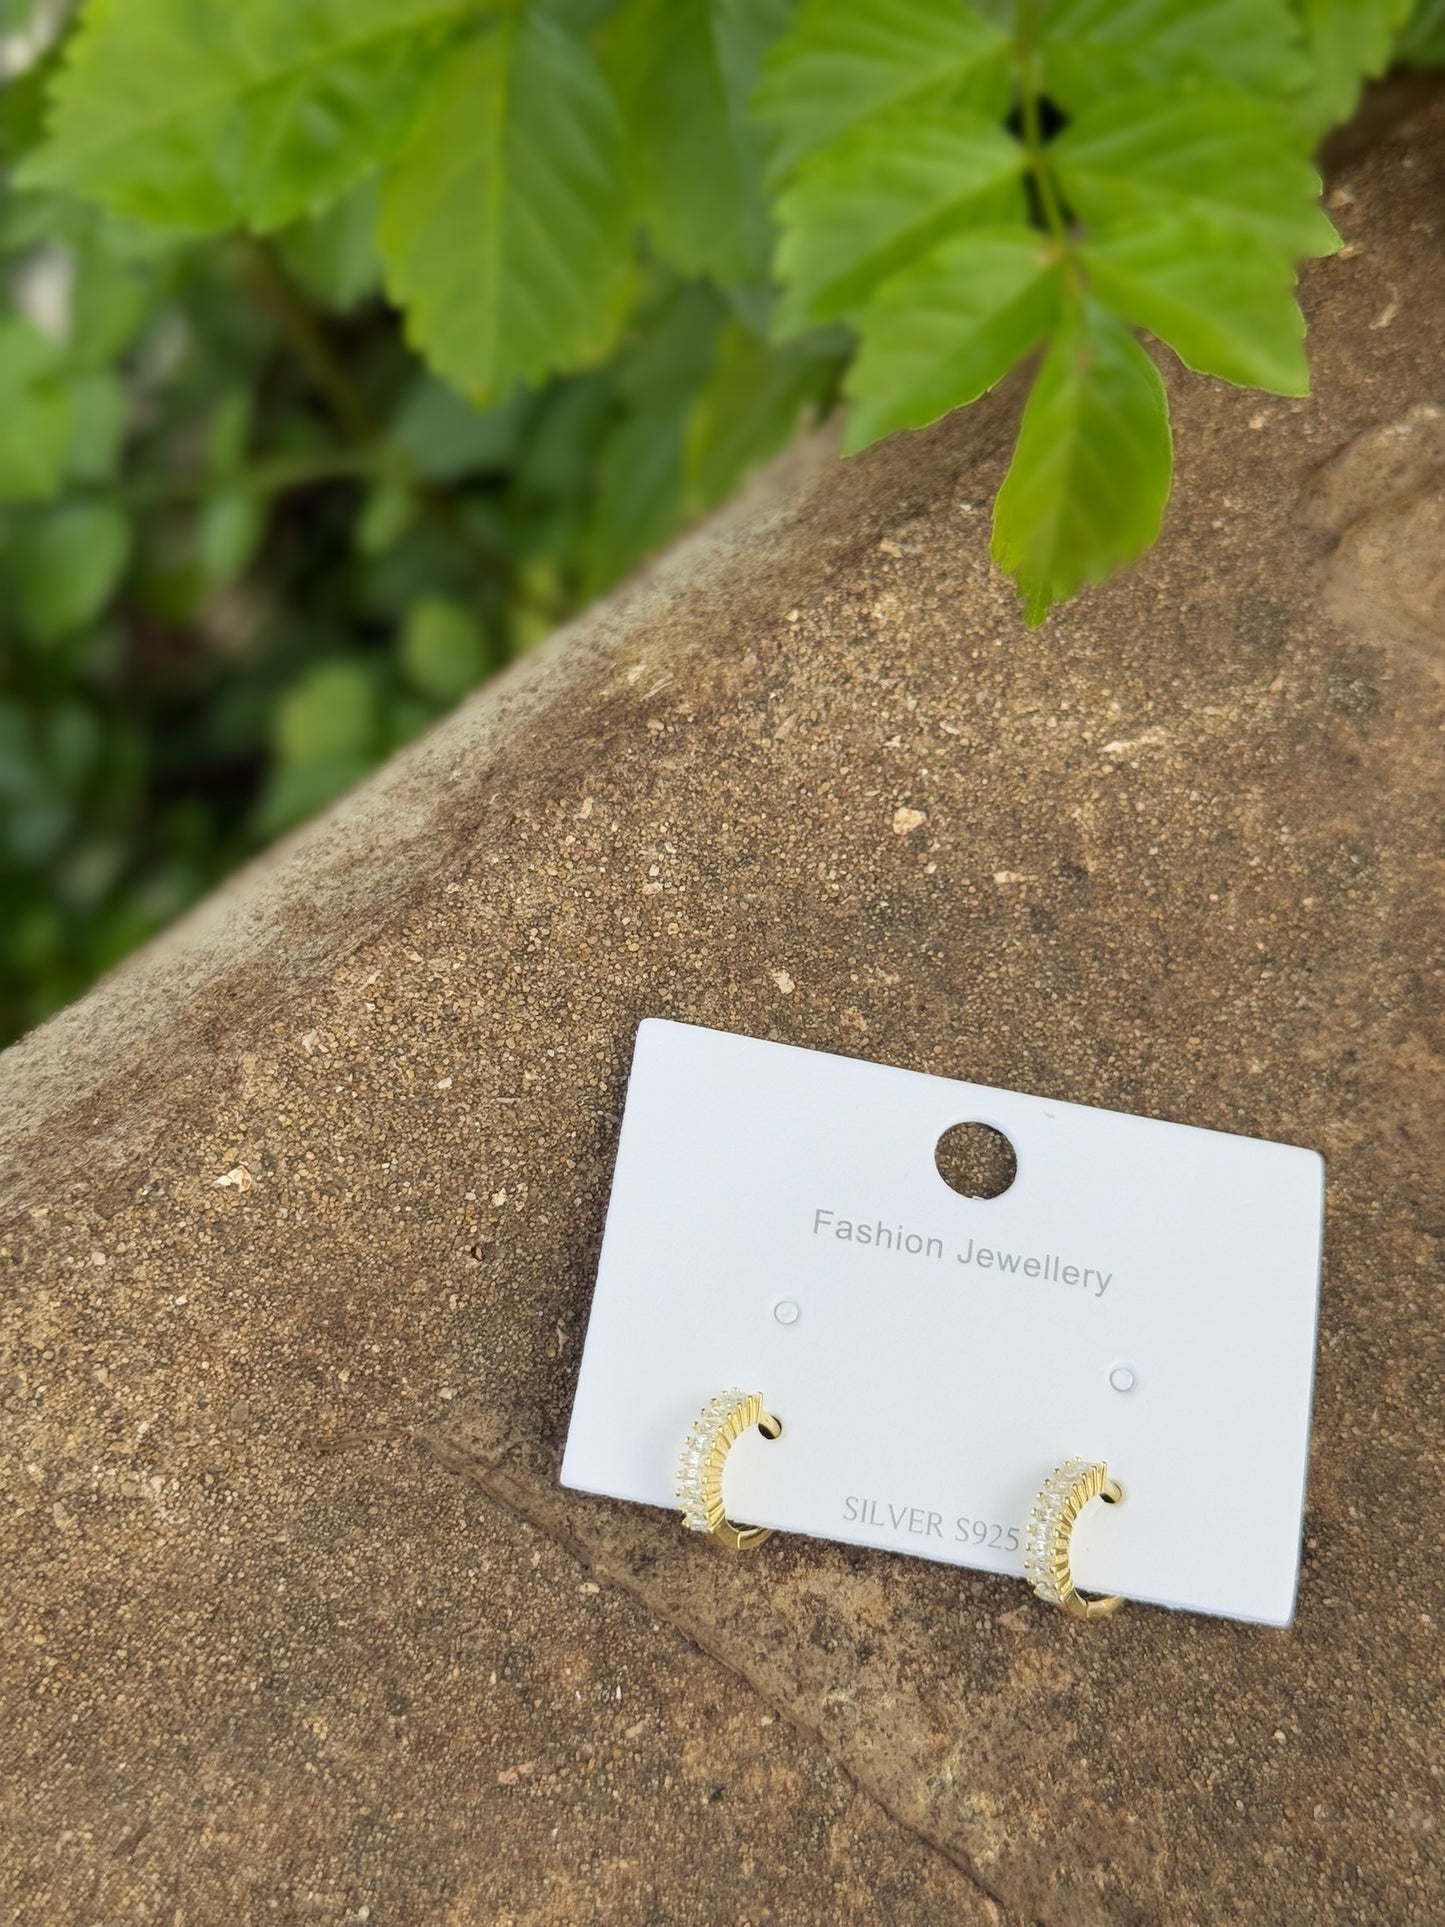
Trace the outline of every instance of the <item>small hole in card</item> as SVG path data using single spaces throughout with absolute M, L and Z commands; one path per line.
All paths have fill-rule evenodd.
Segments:
M 951 1127 L 940 1137 L 935 1148 L 935 1165 L 945 1183 L 962 1196 L 985 1200 L 1001 1196 L 1013 1183 L 1018 1169 L 1013 1145 L 1002 1132 L 978 1122 L 964 1122 Z

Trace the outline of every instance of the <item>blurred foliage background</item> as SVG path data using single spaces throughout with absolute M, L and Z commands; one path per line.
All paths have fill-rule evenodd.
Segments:
M 853 339 L 837 322 L 775 335 L 767 233 L 738 239 L 763 265 L 707 278 L 717 233 L 691 248 L 687 216 L 663 205 L 656 230 L 677 229 L 666 249 L 642 244 L 628 274 L 624 320 L 588 366 L 515 388 L 480 407 L 428 371 L 382 293 L 373 180 L 350 188 L 320 214 L 260 235 L 235 231 L 194 239 L 15 176 L 41 139 L 74 10 L 58 0 L 0 0 L 0 1044 L 30 1026 L 184 909 L 247 855 L 306 818 L 714 503 L 837 399 Z M 1420 57 L 1439 57 L 1445 6 L 1429 0 L 1403 29 Z M 611 12 L 606 0 L 559 3 L 579 32 Z M 1367 63 L 1350 48 L 1344 64 L 1346 107 Z M 641 50 L 665 16 L 645 0 Z M 1380 59 L 1405 8 L 1385 0 L 1372 14 L 1392 19 Z M 685 101 L 669 136 L 687 150 Z M 664 152 L 654 182 L 665 204 L 670 161 Z M 785 22 L 790 0 L 756 0 Z M 634 59 L 623 27 L 613 61 Z
M 381 293 L 370 188 L 272 237 L 179 242 L 55 194 L 17 191 L 0 178 L 0 716 L 0 1044 L 25 1030 L 172 919 L 248 855 L 304 820 L 712 504 L 833 399 L 841 363 L 837 338 L 815 337 L 782 358 L 768 351 L 757 320 L 705 284 L 649 262 L 620 341 L 601 364 L 477 408 L 421 365 Z M 58 52 L 53 41 L 0 92 L 0 170 L 7 170 L 39 137 L 44 87 Z

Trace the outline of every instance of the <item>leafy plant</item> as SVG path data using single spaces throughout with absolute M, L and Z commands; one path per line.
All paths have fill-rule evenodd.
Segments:
M 1399 48 L 1417 61 L 1440 59 L 1445 18 L 1433 0 L 861 0 L 132 0 L 0 0 L 0 562 L 0 1032 L 24 1026 L 161 923 L 258 842 L 306 816 L 578 604 L 611 584 L 841 396 L 850 450 L 967 405 L 1020 365 L 1033 363 L 1013 460 L 995 503 L 994 556 L 1017 580 L 1028 620 L 1137 555 L 1161 525 L 1172 469 L 1167 404 L 1146 331 L 1197 373 L 1289 395 L 1308 386 L 1294 268 L 1335 245 L 1309 154 Z
M 252 0 L 222 7 L 183 0 L 87 7 L 53 91 L 52 131 L 25 175 L 164 229 L 270 233 L 333 206 L 368 176 L 378 180 L 377 233 L 388 287 L 421 354 L 468 395 L 483 401 L 606 354 L 625 324 L 638 270 L 635 229 L 675 270 L 765 297 L 771 215 L 778 221 L 776 338 L 843 321 L 859 341 L 847 379 L 850 448 L 969 403 L 1042 344 L 1048 347 L 996 516 L 995 555 L 1017 578 L 1029 620 L 1137 553 L 1157 532 L 1169 488 L 1168 432 L 1157 379 L 1131 338 L 1147 328 L 1195 371 L 1289 395 L 1307 389 L 1294 264 L 1336 245 L 1307 153 L 1315 137 L 1353 105 L 1363 75 L 1382 69 L 1409 8 L 1389 0 L 1035 0 L 978 8 L 953 0 L 772 0 L 543 0 L 478 8 L 456 0 Z

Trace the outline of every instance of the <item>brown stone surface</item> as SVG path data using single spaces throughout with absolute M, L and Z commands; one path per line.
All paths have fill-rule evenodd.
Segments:
M 1267 401 L 1170 372 L 1181 470 L 1165 541 L 1134 573 L 1029 636 L 986 562 L 986 522 L 1017 394 L 844 467 L 804 450 L 726 521 L 455 718 L 348 804 L 0 1063 L 9 1189 L 5 1238 L 0 1898 L 14 1921 L 1013 1922 L 1426 1922 L 1440 1917 L 1439 1680 L 1441 601 L 1417 544 L 1438 524 L 1443 106 L 1342 174 L 1334 203 L 1350 249 L 1307 275 L 1318 391 L 1310 402 Z M 1332 1169 L 1314 1453 L 1299 1620 L 1283 1634 L 1139 1607 L 1087 1628 L 1045 1612 L 1014 1582 L 798 1539 L 733 1562 L 652 1512 L 565 1493 L 555 1485 L 634 1024 L 649 1012 L 1322 1148 Z

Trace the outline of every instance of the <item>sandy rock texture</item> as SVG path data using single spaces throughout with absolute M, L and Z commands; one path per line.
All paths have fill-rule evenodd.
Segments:
M 593 614 L 0 1063 L 4 1290 L 0 1302 L 0 1917 L 21 1922 L 812 1923 L 1423 1923 L 1440 1919 L 1441 849 L 1445 642 L 1441 563 L 1444 103 L 1345 162 L 1330 199 L 1348 248 L 1306 274 L 1317 390 L 1310 401 L 1267 400 L 1168 370 L 1181 460 L 1165 540 L 1133 573 L 1029 635 L 987 561 L 987 523 L 1019 392 L 842 466 L 814 443 L 641 583 Z M 561 1491 L 556 1482 L 634 1027 L 651 1013 L 1316 1147 L 1330 1159 L 1327 1261 L 1301 1611 L 1286 1633 L 1137 1608 L 1100 1627 L 1049 1615 L 1017 1583 L 799 1539 L 732 1561 L 659 1514 Z

